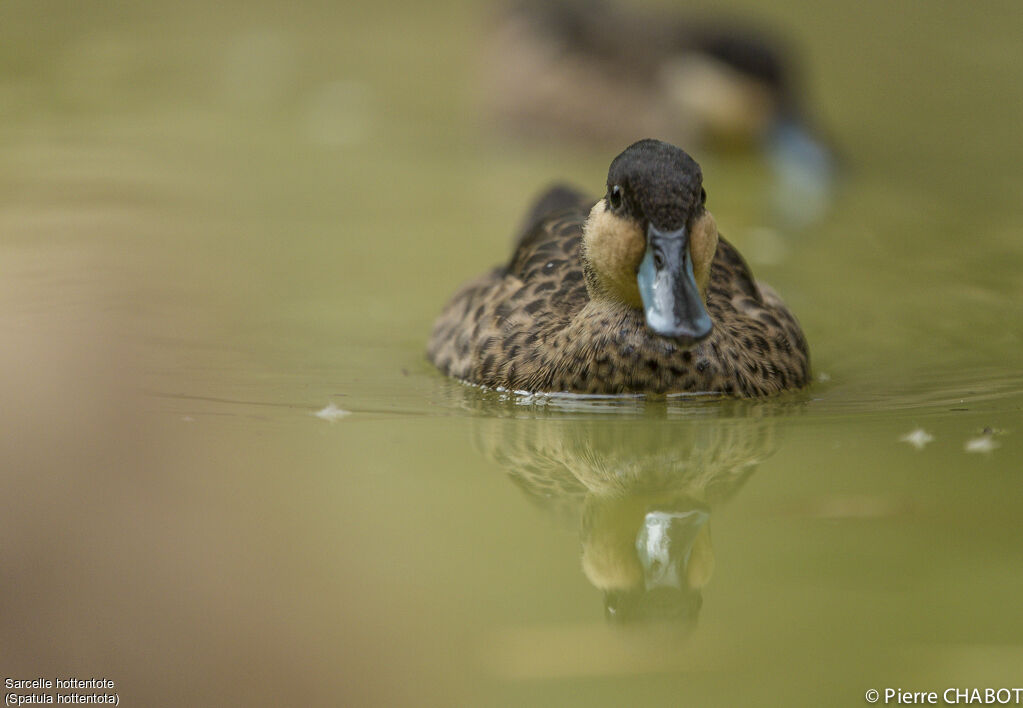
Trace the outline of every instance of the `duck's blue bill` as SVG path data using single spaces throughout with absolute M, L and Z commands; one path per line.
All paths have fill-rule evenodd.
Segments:
M 644 309 L 646 323 L 651 330 L 662 336 L 678 340 L 684 344 L 692 344 L 710 335 L 712 322 L 704 306 L 694 277 L 692 261 L 689 251 L 689 236 L 686 228 L 664 233 L 651 225 L 647 230 L 647 248 L 637 274 L 637 282 Z

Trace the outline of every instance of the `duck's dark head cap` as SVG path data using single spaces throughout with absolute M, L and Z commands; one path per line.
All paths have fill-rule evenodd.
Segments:
M 608 188 L 619 185 L 624 192 L 628 211 L 634 218 L 650 220 L 658 229 L 675 230 L 685 226 L 690 216 L 701 206 L 702 172 L 698 163 L 678 147 L 658 140 L 644 139 L 631 145 L 612 161 L 608 174 Z

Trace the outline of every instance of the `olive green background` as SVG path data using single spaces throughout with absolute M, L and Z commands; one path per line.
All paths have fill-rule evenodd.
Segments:
M 107 676 L 126 705 L 863 705 L 865 690 L 1018 686 L 1022 675 L 1023 303 L 1023 13 L 1016 2 L 729 2 L 723 10 L 758 18 L 789 34 L 802 51 L 809 101 L 845 160 L 830 214 L 809 229 L 789 230 L 772 223 L 767 201 L 771 176 L 759 157 L 695 151 L 719 227 L 793 306 L 811 345 L 816 384 L 807 392 L 760 403 L 536 401 L 481 392 L 441 378 L 422 357 L 432 319 L 459 283 L 506 257 L 512 232 L 536 191 L 560 178 L 600 193 L 609 160 L 623 147 L 528 143 L 501 135 L 478 107 L 486 86 L 476 66 L 489 9 L 474 3 L 61 2 L 6 0 L 0 4 L 0 673 L 9 678 Z M 581 509 L 604 493 L 536 496 L 521 476 L 541 446 L 584 477 L 593 444 L 624 468 L 689 457 L 704 483 L 749 464 L 746 481 L 710 505 L 715 566 L 695 628 L 609 625 L 582 567 Z M 998 447 L 985 455 L 964 448 L 987 427 Z M 899 439 L 920 426 L 935 438 L 921 451 Z M 330 402 L 351 413 L 333 423 L 313 416 Z

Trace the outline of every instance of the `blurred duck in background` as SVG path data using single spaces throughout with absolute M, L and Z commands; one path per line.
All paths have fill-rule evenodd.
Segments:
M 700 19 L 615 4 L 606 0 L 515 0 L 498 11 L 485 65 L 488 107 L 506 131 L 527 137 L 628 145 L 640 136 L 653 136 L 694 149 L 721 151 L 761 151 L 771 168 L 775 182 L 772 203 L 789 226 L 799 226 L 815 221 L 827 208 L 835 171 L 835 158 L 808 116 L 791 51 L 781 41 L 762 30 L 739 21 Z

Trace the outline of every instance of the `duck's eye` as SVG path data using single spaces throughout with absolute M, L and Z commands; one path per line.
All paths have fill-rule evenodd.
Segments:
M 701 187 L 700 202 L 701 205 L 705 205 L 707 197 L 705 189 Z
M 616 210 L 620 208 L 623 200 L 621 186 L 616 185 L 611 188 L 608 198 L 610 206 L 612 210 Z

